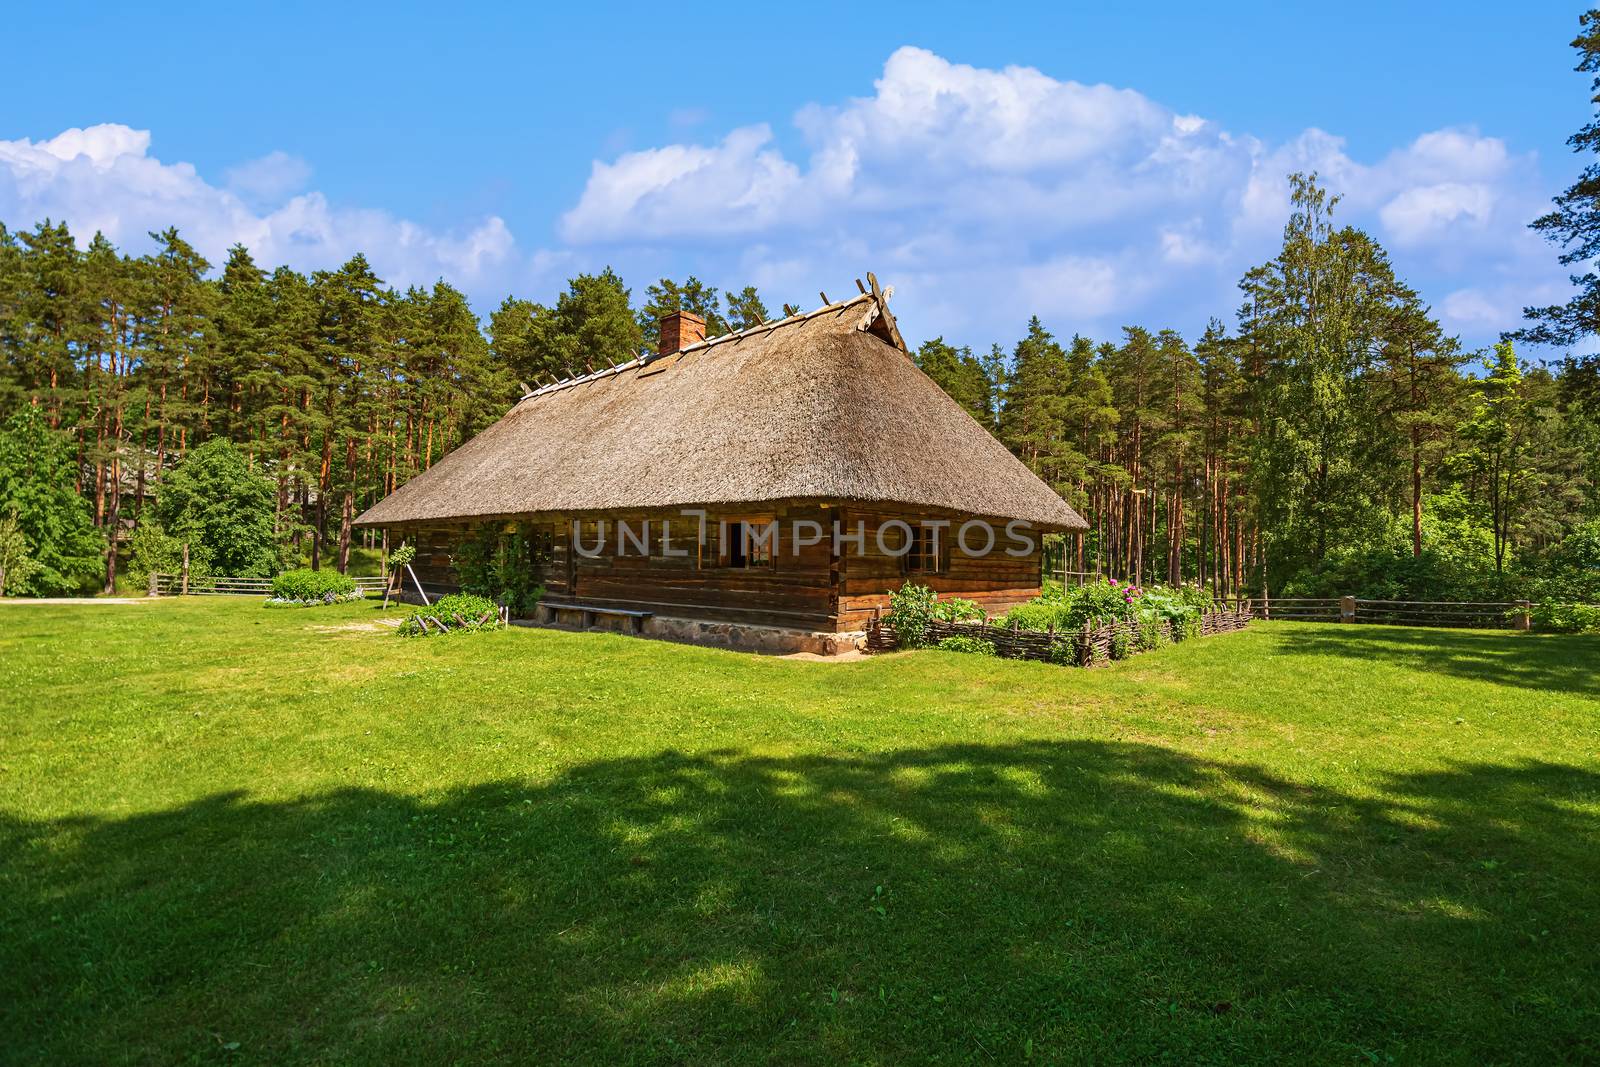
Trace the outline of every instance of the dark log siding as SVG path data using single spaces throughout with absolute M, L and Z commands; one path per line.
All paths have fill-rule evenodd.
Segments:
M 943 595 L 967 597 L 996 610 L 1038 594 L 1041 558 L 1036 531 L 1034 549 L 1023 557 L 1008 555 L 1004 524 L 997 524 L 995 550 L 979 559 L 962 551 L 955 534 L 963 518 L 810 504 L 790 504 L 707 510 L 707 546 L 699 548 L 697 521 L 676 510 L 542 517 L 529 522 L 552 533 L 553 557 L 541 576 L 549 600 L 653 612 L 659 615 L 826 631 L 863 630 L 876 609 L 887 608 L 889 593 L 911 578 Z M 393 529 L 391 543 L 407 538 L 419 548 L 413 568 L 431 597 L 460 587 L 449 557 L 468 526 Z M 908 573 L 907 561 L 883 550 L 878 541 L 879 527 L 895 518 L 914 527 L 926 519 L 949 521 L 939 534 L 946 547 L 937 573 Z M 731 520 L 769 521 L 779 521 L 779 542 L 770 566 L 737 568 L 721 565 L 717 548 L 719 523 Z M 815 521 L 823 532 L 819 543 L 800 546 L 791 543 L 795 520 Z M 605 523 L 605 549 L 592 557 L 573 550 L 573 522 L 582 523 L 582 544 L 591 552 L 598 541 L 597 523 Z M 637 536 L 648 524 L 649 543 L 643 556 L 632 539 L 619 549 L 619 519 Z M 864 546 L 845 541 L 836 555 L 831 534 L 836 517 L 846 537 L 864 532 Z M 893 551 L 903 542 L 903 531 L 896 527 L 884 532 L 885 545 Z M 662 523 L 670 523 L 670 556 L 662 548 Z
M 889 594 L 910 579 L 930 588 L 942 597 L 963 597 L 977 602 L 990 610 L 1000 610 L 1039 595 L 1042 558 L 1041 533 L 1035 529 L 1028 534 L 1035 544 L 1031 552 L 1022 556 L 1007 555 L 1006 549 L 1011 546 L 1003 522 L 995 521 L 996 543 L 987 555 L 969 555 L 961 549 L 957 532 L 965 517 L 925 514 L 919 515 L 845 508 L 844 530 L 853 534 L 859 522 L 865 522 L 866 542 L 864 553 L 858 554 L 854 547 L 846 544 L 841 566 L 838 629 L 842 631 L 865 629 L 875 609 L 887 609 Z M 905 559 L 884 553 L 879 546 L 878 527 L 896 518 L 915 527 L 924 518 L 949 522 L 939 530 L 943 553 L 943 568 L 935 573 L 909 573 Z M 891 551 L 900 547 L 903 532 L 897 527 L 884 532 L 883 542 Z M 986 539 L 974 531 L 967 541 L 975 549 L 981 549 Z

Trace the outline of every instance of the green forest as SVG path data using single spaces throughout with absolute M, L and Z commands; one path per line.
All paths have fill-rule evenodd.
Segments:
M 1151 323 L 1094 339 L 1033 317 L 1015 343 L 973 347 L 936 336 L 915 348 L 919 366 L 1089 519 L 1090 531 L 1057 547 L 1051 569 L 1173 584 L 1199 583 L 1219 594 L 1600 601 L 1600 357 L 1566 355 L 1600 330 L 1600 279 L 1586 265 L 1600 250 L 1600 167 L 1590 163 L 1535 226 L 1578 273 L 1568 305 L 1529 309 L 1527 326 L 1484 351 L 1469 351 L 1446 332 L 1374 237 L 1340 222 L 1338 197 L 1313 175 L 1291 174 L 1292 205 L 1278 254 L 1242 274 L 1237 309 L 1222 309 L 1197 338 Z M 484 322 L 449 282 L 401 291 L 387 285 L 359 253 L 337 269 L 307 273 L 259 264 L 242 245 L 213 265 L 174 229 L 152 234 L 156 250 L 137 256 L 50 220 L 0 235 L 0 591 L 17 596 L 113 591 L 122 574 L 174 569 L 183 550 L 197 569 L 257 577 L 294 564 L 347 571 L 355 549 L 380 547 L 351 527 L 354 516 L 493 422 L 529 387 L 628 360 L 652 348 L 658 316 L 681 307 L 702 313 L 713 336 L 773 318 L 758 292 L 662 278 L 637 296 L 612 269 L 578 276 L 548 305 L 510 296 Z M 1600 70 L 1600 24 L 1591 12 L 1577 41 L 1581 71 Z M 1570 138 L 1580 155 L 1600 149 L 1594 122 Z

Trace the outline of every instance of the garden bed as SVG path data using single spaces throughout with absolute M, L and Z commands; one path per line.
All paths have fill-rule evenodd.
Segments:
M 967 638 L 989 642 L 999 657 L 1036 660 L 1081 666 L 1097 666 L 1147 649 L 1143 640 L 1149 628 L 1133 620 L 1119 620 L 1069 633 L 1050 630 L 1033 630 L 974 622 L 951 622 L 935 619 L 927 621 L 926 645 L 932 647 L 949 638 Z M 1199 615 L 1199 637 L 1243 630 L 1250 621 L 1250 612 L 1231 608 L 1221 608 Z M 894 650 L 900 646 L 891 619 L 875 617 L 867 633 L 867 651 L 877 652 Z M 1184 639 L 1169 620 L 1153 624 L 1158 635 L 1156 645 Z

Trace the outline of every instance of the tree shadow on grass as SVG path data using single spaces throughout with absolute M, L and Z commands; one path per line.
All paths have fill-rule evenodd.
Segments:
M 360 789 L 271 804 L 230 793 L 146 816 L 1 824 L 0 1022 L 17 1062 L 431 1062 L 460 1061 L 915 1062 L 1034 1058 L 1045 1061 L 1574 1060 L 1600 1056 L 1600 967 L 1592 950 L 1600 931 L 1600 773 L 1557 764 L 1469 765 L 1388 780 L 1370 797 L 1288 782 L 1249 765 L 1211 762 L 1146 745 L 1069 742 L 935 748 L 847 759 L 664 754 L 581 765 L 546 784 L 491 782 L 431 802 Z
M 1553 635 L 1373 625 L 1301 625 L 1275 632 L 1289 652 L 1298 654 L 1346 656 L 1368 662 L 1388 662 L 1399 666 L 1444 672 L 1459 677 L 1525 689 L 1600 698 L 1600 635 Z

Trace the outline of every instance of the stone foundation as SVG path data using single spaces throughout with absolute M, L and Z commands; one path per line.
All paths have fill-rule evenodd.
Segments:
M 839 655 L 863 648 L 865 632 L 825 632 L 667 616 L 651 616 L 641 621 L 640 635 L 650 638 L 765 654 L 810 653 L 825 656 Z M 556 612 L 541 606 L 532 620 L 517 620 L 515 624 L 572 630 L 580 628 L 571 621 L 575 613 L 563 610 L 555 619 Z M 598 615 L 590 631 L 630 632 L 632 620 L 627 617 Z

